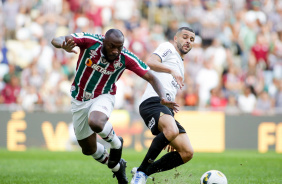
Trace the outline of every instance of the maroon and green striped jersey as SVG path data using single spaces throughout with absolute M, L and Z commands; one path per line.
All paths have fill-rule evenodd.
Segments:
M 87 32 L 77 33 L 72 34 L 74 41 L 80 49 L 80 52 L 76 68 L 76 73 L 71 89 L 71 96 L 77 100 L 82 101 L 86 101 L 92 98 L 94 98 L 102 94 L 110 94 L 115 95 L 117 90 L 115 85 L 116 81 L 120 78 L 125 69 L 129 69 L 141 77 L 146 74 L 149 69 L 149 67 L 136 56 L 125 48 L 123 48 L 119 57 L 113 62 L 107 62 L 101 51 L 102 46 L 104 37 L 103 35 L 86 33 Z

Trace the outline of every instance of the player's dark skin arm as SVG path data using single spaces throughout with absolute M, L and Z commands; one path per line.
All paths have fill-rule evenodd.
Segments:
M 66 51 L 68 52 L 77 54 L 77 51 L 74 50 L 74 48 L 76 45 L 74 41 L 72 36 L 70 35 L 66 36 L 63 36 L 57 37 L 53 39 L 52 40 L 51 42 L 54 47 L 57 48 L 62 48 Z
M 174 102 L 166 100 L 165 96 L 165 92 L 163 90 L 163 86 L 162 88 L 160 81 L 156 78 L 158 77 L 155 77 L 151 71 L 149 71 L 143 76 L 143 80 L 144 79 L 150 83 L 161 99 L 161 101 L 160 103 L 172 109 L 176 112 L 180 111 L 178 109 L 179 105 Z

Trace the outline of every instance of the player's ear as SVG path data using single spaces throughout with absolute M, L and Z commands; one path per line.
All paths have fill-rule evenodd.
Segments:
M 177 42 L 177 37 L 178 39 L 177 35 L 177 33 L 174 37 L 174 42 Z

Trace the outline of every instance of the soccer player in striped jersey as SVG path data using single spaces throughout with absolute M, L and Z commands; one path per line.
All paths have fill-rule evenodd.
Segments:
M 70 90 L 72 98 L 71 103 L 71 111 L 73 115 L 73 121 L 75 134 L 84 155 L 90 155 L 99 162 L 103 164 L 107 164 L 114 174 L 120 184 L 128 183 L 125 170 L 126 166 L 126 161 L 121 158 L 122 153 L 123 141 L 122 137 L 116 135 L 111 124 L 108 120 L 114 106 L 116 90 L 116 82 L 121 76 L 125 69 L 129 69 L 150 83 L 156 91 L 160 98 L 160 103 L 176 110 L 178 106 L 175 102 L 169 101 L 165 98 L 165 94 L 159 80 L 152 73 L 147 65 L 124 47 L 124 34 L 119 30 L 115 29 L 111 29 L 106 32 L 105 36 L 96 34 L 84 33 L 76 33 L 66 36 L 57 37 L 52 40 L 53 47 L 61 48 L 70 53 L 77 53 L 73 47 L 79 46 L 80 50 L 76 68 L 76 74 Z M 111 145 L 109 154 L 103 145 L 97 142 L 96 135 L 97 134 Z
M 174 119 L 174 110 L 167 107 L 159 103 L 160 99 L 149 83 L 141 99 L 142 102 L 139 107 L 140 114 L 142 117 L 147 127 L 151 130 L 152 134 L 156 136 L 153 140 L 146 155 L 141 164 L 138 168 L 133 168 L 132 172 L 134 176 L 131 181 L 131 184 L 145 184 L 149 175 L 160 172 L 172 169 L 185 163 L 192 159 L 193 153 L 193 149 L 188 136 L 184 128 L 180 124 L 179 122 Z M 167 42 L 160 44 L 150 57 L 148 63 L 156 77 L 160 80 L 161 84 L 164 88 L 168 100 L 174 101 L 178 90 L 182 88 L 184 80 L 184 69 L 183 58 L 192 48 L 195 38 L 195 34 L 193 30 L 187 27 L 180 27 L 174 37 L 174 43 Z M 161 157 L 159 160 L 155 160 L 164 147 L 169 147 L 170 152 Z

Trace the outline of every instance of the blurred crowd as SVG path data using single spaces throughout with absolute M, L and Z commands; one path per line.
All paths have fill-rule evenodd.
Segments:
M 52 38 L 78 32 L 86 32 L 103 34 L 110 28 L 118 28 L 125 34 L 125 46 L 145 62 L 150 55 L 159 44 L 166 41 L 172 41 L 176 30 L 182 26 L 188 26 L 194 29 L 196 36 L 194 47 L 186 56 L 184 60 L 186 76 L 184 89 L 180 90 L 176 100 L 184 109 L 193 110 L 207 110 L 224 111 L 229 114 L 250 113 L 257 115 L 264 114 L 282 113 L 282 1 L 277 0 L 141 0 L 30 0 L 0 0 L 0 7 L 0 69 L 0 110 L 9 110 L 22 109 L 28 111 L 42 111 L 55 112 L 69 110 L 70 102 L 70 88 L 75 72 L 75 68 L 78 55 L 67 53 L 60 49 L 53 48 L 50 43 Z M 130 71 L 126 71 L 117 84 L 116 109 L 136 110 L 145 87 L 146 82 Z

